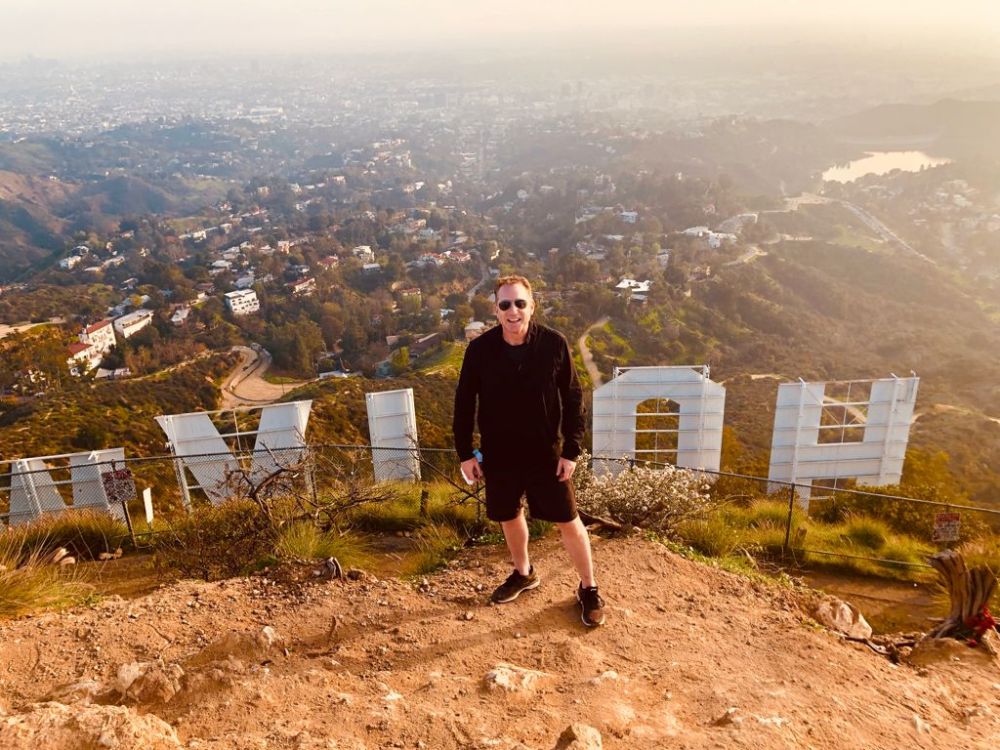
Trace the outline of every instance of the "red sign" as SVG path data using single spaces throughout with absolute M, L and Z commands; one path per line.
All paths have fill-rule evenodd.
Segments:
M 960 533 L 961 517 L 959 513 L 937 513 L 935 517 L 934 529 L 932 537 L 932 541 L 937 542 L 950 542 L 957 541 L 960 537 Z

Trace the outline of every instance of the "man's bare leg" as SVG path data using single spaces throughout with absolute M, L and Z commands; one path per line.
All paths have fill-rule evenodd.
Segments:
M 500 523 L 502 530 L 515 569 L 524 576 L 528 576 L 530 569 L 530 563 L 528 550 L 529 532 L 523 510 L 520 510 L 515 519 Z
M 578 516 L 573 521 L 557 524 L 561 534 L 562 543 L 579 575 L 582 585 L 586 588 L 595 586 L 591 547 L 588 532 Z

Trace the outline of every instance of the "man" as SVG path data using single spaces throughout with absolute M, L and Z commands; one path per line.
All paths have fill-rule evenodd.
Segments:
M 589 536 L 577 514 L 572 479 L 584 432 L 582 393 L 566 339 L 557 331 L 531 321 L 535 306 L 530 283 L 522 276 L 499 277 L 495 286 L 495 311 L 499 324 L 470 343 L 465 355 L 456 393 L 453 428 L 456 448 L 464 475 L 471 481 L 485 480 L 487 516 L 500 524 L 514 565 L 513 573 L 491 595 L 495 603 L 510 602 L 527 590 L 536 588 L 541 581 L 527 554 L 529 534 L 520 499 L 525 495 L 532 517 L 556 523 L 564 546 L 581 579 L 577 594 L 583 624 L 593 627 L 604 623 L 603 603 L 595 583 Z M 477 406 L 483 464 L 474 455 L 472 440 Z

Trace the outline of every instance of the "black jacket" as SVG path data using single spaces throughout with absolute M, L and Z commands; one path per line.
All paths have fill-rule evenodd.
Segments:
M 456 392 L 453 427 L 456 450 L 462 462 L 473 457 L 473 428 L 478 400 L 478 425 L 485 462 L 507 464 L 532 460 L 536 450 L 574 460 L 579 456 L 585 429 L 581 389 L 566 339 L 562 334 L 548 327 L 532 322 L 523 345 L 528 348 L 523 361 L 517 364 L 505 352 L 501 326 L 495 326 L 470 343 L 465 354 Z

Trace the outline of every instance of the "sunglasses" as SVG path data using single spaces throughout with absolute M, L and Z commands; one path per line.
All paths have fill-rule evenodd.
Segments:
M 501 311 L 505 311 L 509 310 L 512 304 L 518 309 L 524 310 L 528 304 L 528 300 L 522 299 L 517 299 L 515 300 L 502 300 L 497 303 L 497 306 Z

